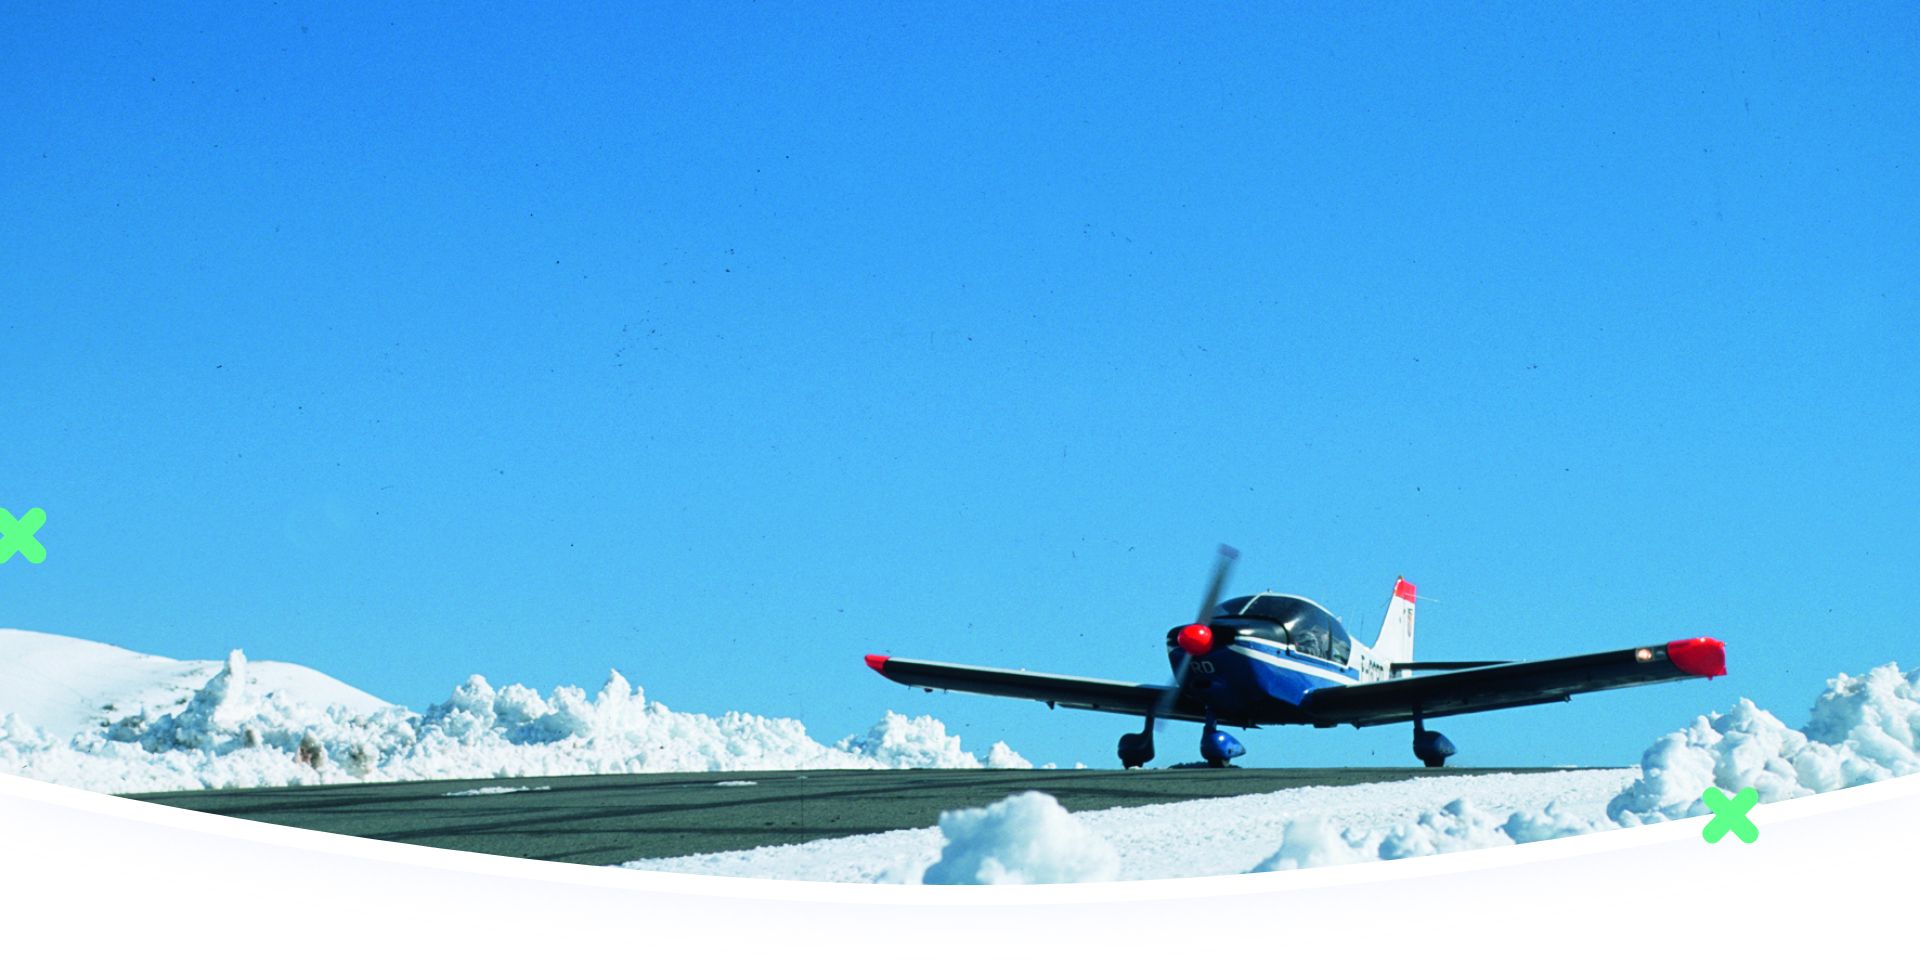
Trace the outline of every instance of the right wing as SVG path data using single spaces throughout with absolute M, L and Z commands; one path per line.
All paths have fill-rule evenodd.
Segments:
M 1725 675 L 1725 643 L 1711 638 L 1696 638 L 1660 645 L 1541 660 L 1496 663 L 1450 662 L 1483 665 L 1440 673 L 1313 689 L 1301 704 L 1301 710 L 1317 725 L 1349 724 L 1360 727 L 1569 700 L 1571 695 L 1697 677 Z
M 940 689 L 1036 700 L 1063 707 L 1143 716 L 1155 710 L 1173 689 L 1170 685 L 1151 685 L 936 662 L 867 655 L 866 664 L 889 680 L 930 691 Z M 1166 719 L 1205 721 L 1205 709 L 1184 695 L 1159 716 Z

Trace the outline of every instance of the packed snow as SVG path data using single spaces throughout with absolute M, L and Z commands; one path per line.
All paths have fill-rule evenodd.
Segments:
M 812 739 L 799 721 L 730 711 L 718 717 L 669 710 L 613 671 L 596 694 L 565 685 L 545 695 L 518 683 L 496 688 L 476 674 L 423 714 L 385 702 L 302 666 L 249 661 L 237 649 L 223 662 L 176 662 L 96 643 L 18 631 L 0 631 L 0 765 L 0 772 L 113 793 L 347 782 L 623 773 L 814 769 L 1033 767 L 1004 743 L 995 743 L 983 757 L 968 753 L 939 719 L 888 713 L 867 731 L 828 746 Z
M 512 787 L 506 786 L 488 786 L 458 791 L 444 793 L 442 797 L 463 797 L 488 796 L 533 791 L 550 791 L 552 786 L 537 786 L 539 787 L 523 786 Z
M 1551 773 L 1427 776 L 1396 782 L 1289 789 L 1262 794 L 1068 813 L 1044 792 L 1025 792 L 986 808 L 946 812 L 938 826 L 736 851 L 630 862 L 628 868 L 717 875 L 844 882 L 973 884 L 1151 879 L 1244 873 L 1274 859 L 1271 869 L 1317 864 L 1303 837 L 1316 825 L 1321 835 L 1355 833 L 1352 842 L 1341 838 L 1338 862 L 1510 843 L 1479 833 L 1478 813 L 1556 813 L 1601 814 L 1609 800 L 1637 778 L 1635 769 L 1602 769 Z M 1465 797 L 1476 814 L 1465 823 L 1447 810 Z M 1116 859 L 1112 866 L 1098 860 L 1102 842 Z M 1293 865 L 1277 855 L 1292 848 Z
M 1712 785 L 1730 791 L 1752 786 L 1767 803 L 1920 772 L 1920 670 L 1906 676 L 1892 663 L 1857 677 L 1840 674 L 1817 696 L 1809 724 L 1796 731 L 1743 697 L 1728 712 L 1705 715 L 1652 743 L 1638 768 L 1524 775 L 1436 776 L 1369 785 L 1295 789 L 1261 795 L 1069 814 L 1043 793 L 1027 792 L 987 807 L 945 813 L 938 826 L 767 848 L 632 862 L 628 868 L 708 874 L 850 882 L 976 884 L 1144 879 L 1260 872 L 1402 858 L 1529 842 L 1707 814 L 1700 792 Z

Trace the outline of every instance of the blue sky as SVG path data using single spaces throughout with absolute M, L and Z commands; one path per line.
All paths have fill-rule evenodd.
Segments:
M 1731 677 L 1449 721 L 1461 764 L 1631 763 L 1652 737 L 1747 694 L 1797 726 L 1826 677 L 1915 654 L 1905 596 L 1914 568 L 1920 203 L 1920 14 L 1896 4 L 1833 12 L 1765 7 L 1167 6 L 743 5 L 334 8 L 301 5 L 8 11 L 0 48 L 0 332 L 7 354 L 0 507 L 45 506 L 47 563 L 0 566 L 0 621 L 187 659 L 247 653 L 309 664 L 387 698 L 423 708 L 464 678 L 594 686 L 615 666 L 672 708 L 799 716 L 826 741 L 863 729 L 887 709 L 939 715 L 976 747 L 1003 738 L 1036 760 L 1108 765 L 1127 719 L 887 685 L 859 662 L 866 651 L 1136 680 L 1163 680 L 1162 631 L 1192 616 L 1216 542 L 1244 551 L 1234 590 L 1284 589 L 1321 599 L 1370 640 L 1398 573 L 1420 584 L 1422 658 L 1541 657 L 1712 634 L 1730 641 Z M 1247 733 L 1253 765 L 1412 764 L 1405 728 Z M 1163 735 L 1163 761 L 1192 759 L 1196 727 Z

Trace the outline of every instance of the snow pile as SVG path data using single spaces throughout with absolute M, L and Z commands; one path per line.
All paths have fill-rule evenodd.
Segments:
M 1029 760 L 1015 751 L 1003 741 L 995 741 L 989 749 L 984 766 L 990 769 L 1031 769 L 1035 767 Z M 1056 767 L 1052 762 L 1040 767 L 1051 769 Z
M 1542 809 L 1521 810 L 1511 813 L 1500 829 L 1517 844 L 1521 844 L 1583 834 L 1612 827 L 1613 823 L 1595 811 L 1589 814 L 1555 801 Z
M 1502 813 L 1485 810 L 1462 797 L 1384 832 L 1339 827 L 1318 816 L 1292 820 L 1283 827 L 1279 849 L 1248 871 L 1260 872 L 1422 856 L 1538 841 L 1597 830 L 1608 823 L 1575 815 L 1556 802 L 1543 809 L 1525 809 Z
M 0 770 L 6 770 L 5 763 L 29 752 L 40 751 L 53 747 L 57 742 L 49 733 L 27 722 L 19 714 L 10 712 L 0 717 Z M 14 758 L 7 757 L 11 753 Z
M 836 743 L 835 749 L 842 752 L 868 757 L 887 768 L 971 768 L 982 766 L 980 761 L 962 750 L 960 737 L 947 735 L 944 723 L 930 716 L 909 719 L 903 715 L 890 711 L 863 736 L 851 736 Z M 1002 742 L 994 742 L 986 758 L 985 767 L 998 768 L 1029 769 L 1033 765 Z
M 1390 860 L 1494 846 L 1515 844 L 1501 829 L 1506 816 L 1497 817 L 1465 799 L 1456 799 L 1437 809 L 1423 812 L 1417 820 L 1397 826 L 1385 833 L 1331 828 L 1318 817 L 1289 822 L 1282 831 L 1280 849 L 1250 870 L 1256 872 L 1339 864 L 1376 859 Z
M 133 709 L 65 737 L 12 713 L 0 718 L 0 771 L 100 791 L 127 792 L 373 781 L 655 772 L 819 769 L 1032 767 L 1003 744 L 996 744 L 984 760 L 962 750 L 960 739 L 933 717 L 910 718 L 890 712 L 867 733 L 827 747 L 811 738 L 799 721 L 732 712 L 716 717 L 674 711 L 647 698 L 616 671 L 591 697 L 579 687 L 561 686 L 546 695 L 516 683 L 496 689 L 480 676 L 471 677 L 423 714 L 373 700 L 315 706 L 300 689 L 264 687 L 244 655 L 235 650 L 217 671 L 183 696 L 168 688 L 138 688 L 158 705 L 87 697 L 87 705 Z
M 319 753 L 303 719 L 314 716 L 300 698 L 262 689 L 250 675 L 248 662 L 240 650 L 231 651 L 223 666 L 176 711 L 159 713 L 156 717 L 143 707 L 132 714 L 109 723 L 104 732 L 111 740 L 137 743 L 150 753 L 175 749 L 203 749 L 222 753 L 265 746 L 292 746 L 308 759 Z M 374 718 L 392 707 L 386 706 L 364 717 Z M 345 711 L 342 715 L 353 718 L 353 712 Z
M 540 786 L 536 787 L 524 786 L 511 787 L 507 786 L 486 786 L 477 788 L 444 793 L 442 797 L 463 797 L 488 796 L 533 791 L 546 791 L 551 790 L 551 786 Z
M 1052 797 L 1036 790 L 1013 795 L 988 807 L 943 812 L 938 824 L 945 841 L 939 859 L 924 872 L 922 881 L 928 884 L 1023 884 L 1110 881 L 1117 877 L 1120 862 L 1113 846 L 1073 817 Z
M 99 729 L 139 708 L 154 716 L 178 711 L 224 667 L 224 662 L 172 660 L 95 642 L 20 630 L 0 630 L 0 714 L 11 712 L 60 739 Z M 248 663 L 245 677 L 258 692 L 280 694 L 316 708 L 341 705 L 356 714 L 373 714 L 389 703 L 309 668 L 284 662 L 262 661 Z
M 1608 804 L 1607 815 L 1614 823 L 1632 825 L 1708 814 L 1699 793 L 1710 784 L 1731 791 L 1753 786 L 1763 804 L 1920 772 L 1920 671 L 1904 676 L 1892 662 L 1858 677 L 1842 674 L 1833 679 L 1816 701 L 1805 731 L 1796 731 L 1743 697 L 1730 712 L 1701 716 L 1686 728 L 1661 737 L 1642 756 L 1642 778 Z
M 1251 873 L 1346 864 L 1364 860 L 1365 839 L 1342 828 L 1323 815 L 1289 820 L 1282 829 L 1280 847 L 1276 852 L 1253 867 Z

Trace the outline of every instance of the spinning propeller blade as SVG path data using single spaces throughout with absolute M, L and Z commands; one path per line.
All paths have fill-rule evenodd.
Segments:
M 1204 625 L 1218 604 L 1220 595 L 1232 565 L 1239 555 L 1236 549 L 1228 545 L 1223 544 L 1218 547 L 1214 570 L 1196 622 Z
M 1208 620 L 1219 603 L 1219 598 L 1231 569 L 1239 554 L 1236 548 L 1223 544 L 1219 546 L 1213 572 L 1196 621 L 1181 630 L 1178 637 L 1183 653 L 1173 675 L 1172 688 L 1160 702 L 1150 717 L 1156 731 L 1163 727 L 1166 713 L 1172 709 L 1184 687 L 1195 654 L 1205 654 L 1211 647 L 1211 631 Z

